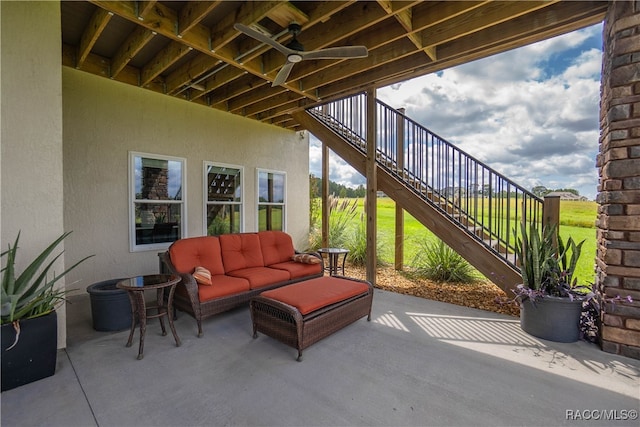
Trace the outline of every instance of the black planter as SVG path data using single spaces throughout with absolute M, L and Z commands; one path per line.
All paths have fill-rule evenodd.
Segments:
M 98 331 L 119 331 L 129 329 L 131 325 L 132 318 L 130 301 L 126 291 L 121 289 L 116 288 L 116 284 L 123 279 L 113 279 L 106 281 L 95 283 L 87 287 L 87 291 L 90 295 L 93 328 Z
M 9 350 L 6 350 L 14 344 L 16 333 L 12 324 L 4 324 L 1 328 L 1 391 L 8 390 L 51 376 L 55 373 L 57 358 L 57 316 L 56 311 L 44 316 L 20 321 L 20 334 L 18 343 Z
M 578 299 L 573 299 L 548 296 L 543 298 L 539 298 L 534 302 L 529 298 L 525 299 L 520 305 L 520 318 L 521 328 L 526 332 L 536 337 L 551 341 L 560 342 L 574 342 L 580 339 L 580 320 L 583 301 Z

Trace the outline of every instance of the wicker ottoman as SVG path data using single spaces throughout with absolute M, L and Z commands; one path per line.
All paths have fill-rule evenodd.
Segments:
M 370 320 L 373 295 L 373 287 L 369 282 L 336 276 L 313 279 L 264 292 L 250 300 L 250 309 L 253 326 L 253 337 L 257 339 L 257 332 L 261 332 L 298 350 L 298 361 L 302 361 L 302 350 L 329 335 L 365 316 Z

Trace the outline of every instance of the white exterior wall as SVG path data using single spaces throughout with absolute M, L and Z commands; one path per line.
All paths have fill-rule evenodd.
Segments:
M 1 28 L 1 90 L 1 117 L 0 240 L 4 251 L 21 231 L 17 263 L 18 273 L 63 232 L 63 153 L 62 130 L 61 51 L 61 27 L 60 6 L 58 2 L 12 2 L 1 1 L 0 6 Z M 65 306 L 58 309 L 58 348 L 66 347 Z M 77 236 L 72 235 L 57 249 L 72 248 L 78 241 Z M 53 269 L 59 273 L 64 269 L 64 255 Z
M 294 132 L 117 82 L 72 69 L 63 66 L 64 191 L 65 195 L 64 212 L 65 230 L 73 230 L 73 246 L 67 249 L 67 259 L 71 260 L 89 254 L 96 254 L 69 277 L 79 281 L 73 286 L 83 291 L 91 283 L 121 277 L 158 272 L 158 250 L 131 253 L 129 249 L 128 200 L 128 152 L 133 151 L 186 158 L 187 184 L 187 236 L 197 236 L 206 234 L 203 225 L 203 161 L 210 161 L 244 166 L 244 231 L 257 231 L 257 207 L 256 168 L 283 171 L 287 173 L 287 192 L 286 231 L 293 236 L 296 248 L 305 248 L 308 237 L 309 193 L 308 188 L 308 137 Z

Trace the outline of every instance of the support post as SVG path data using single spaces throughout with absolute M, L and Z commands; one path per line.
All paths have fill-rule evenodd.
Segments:
M 403 269 L 404 247 L 404 211 L 397 201 L 395 203 L 395 269 L 399 271 Z M 396 158 L 398 173 L 404 177 L 404 117 L 405 109 L 401 108 L 397 110 L 402 114 L 397 116 L 396 133 Z
M 542 221 L 543 229 L 547 227 L 553 226 L 557 226 L 557 231 L 559 231 L 560 202 L 560 196 L 545 196 L 543 204 L 543 216 Z
M 559 228 L 560 196 L 546 196 L 545 195 L 543 205 L 542 230 L 546 230 L 548 226 L 549 227 L 555 227 L 555 233 L 553 237 L 553 243 L 556 250 L 558 247 L 557 235 L 559 234 Z
M 322 141 L 322 177 L 321 188 L 322 210 L 322 247 L 329 247 L 329 207 L 328 203 L 329 191 L 329 147 Z
M 367 238 L 367 280 L 375 286 L 376 282 L 377 252 L 376 254 L 377 242 L 377 177 L 376 154 L 376 92 L 375 88 L 367 89 L 366 98 L 366 139 L 367 147 L 366 170 L 366 183 L 367 187 L 365 208 L 366 212 L 367 224 L 366 230 Z

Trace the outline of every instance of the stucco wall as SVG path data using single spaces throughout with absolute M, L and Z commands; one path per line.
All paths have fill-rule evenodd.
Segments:
M 0 239 L 4 251 L 21 231 L 17 265 L 18 273 L 53 241 L 63 233 L 63 194 L 62 105 L 60 56 L 61 48 L 61 29 L 60 6 L 58 2 L 2 2 L 0 3 L 1 27 L 1 125 L 1 188 Z M 58 347 L 66 347 L 65 309 L 63 305 L 58 311 Z M 58 273 L 63 270 L 64 255 L 53 269 Z M 72 247 L 75 243 L 71 237 L 66 240 L 66 248 Z M 64 249 L 65 245 L 60 245 L 59 250 Z
M 70 260 L 87 254 L 96 254 L 71 277 L 79 281 L 74 287 L 81 289 L 94 282 L 120 277 L 158 272 L 158 250 L 131 253 L 129 247 L 128 214 L 128 152 L 134 151 L 186 158 L 187 178 L 187 236 L 205 235 L 203 224 L 203 161 L 211 161 L 244 166 L 244 231 L 257 231 L 256 167 L 287 172 L 287 208 L 286 214 L 287 232 L 293 235 L 297 247 L 305 247 L 308 233 L 308 139 L 297 133 L 142 89 L 112 81 L 69 68 L 62 67 L 63 97 L 64 173 L 64 224 L 66 230 L 73 230 L 74 244 L 67 253 Z

